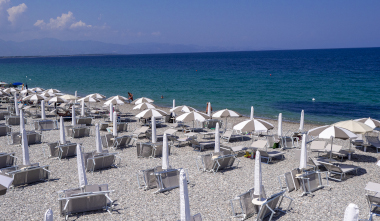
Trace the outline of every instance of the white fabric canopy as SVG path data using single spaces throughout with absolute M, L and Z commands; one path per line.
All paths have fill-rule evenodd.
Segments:
M 45 100 L 41 101 L 41 119 L 44 120 L 46 119 L 45 108 L 45 101 L 43 101 Z
M 45 212 L 44 221 L 53 221 L 53 211 L 50 209 L 49 209 Z
M 176 118 L 176 121 L 181 121 L 185 122 L 196 121 L 196 120 L 202 122 L 209 118 L 208 116 L 203 113 L 199 112 L 195 112 L 193 111 L 189 113 L 185 113 L 181 115 Z
M 282 137 L 282 113 L 280 113 L 278 117 L 278 136 L 281 137 Z
M 73 104 L 72 109 L 72 126 L 76 126 L 76 117 L 75 108 Z
M 98 122 L 95 126 L 95 133 L 96 149 L 97 153 L 101 153 L 103 152 L 102 149 L 102 145 L 100 133 L 99 126 Z
M 232 128 L 235 130 L 237 130 L 243 132 L 262 131 L 267 131 L 274 128 L 274 126 L 270 123 L 266 121 L 258 119 L 255 119 L 251 120 L 246 120 L 237 124 Z
M 169 169 L 170 168 L 169 161 L 169 153 L 168 142 L 167 135 L 168 134 L 164 133 L 163 140 L 162 158 L 162 169 L 165 170 Z
M 307 155 L 306 138 L 306 134 L 303 134 L 302 138 L 301 153 L 300 160 L 300 164 L 299 169 L 307 169 Z
M 112 98 L 114 99 L 111 99 L 105 102 L 104 105 L 111 105 L 109 104 L 117 105 L 121 105 L 127 103 L 123 100 L 121 100 L 117 98 Z
M 106 100 L 108 101 L 114 99 L 116 99 L 124 101 L 128 101 L 128 98 L 127 98 L 123 96 L 117 95 L 115 96 L 110 97 Z
M 82 151 L 80 144 L 77 144 L 77 165 L 79 181 L 79 186 L 82 187 L 83 187 L 87 185 L 87 181 L 85 168 L 83 156 Z
M 113 136 L 116 137 L 117 137 L 118 133 L 117 128 L 117 113 L 115 112 L 113 112 Z
M 262 195 L 262 177 L 261 160 L 261 156 L 259 151 L 256 151 L 255 160 L 254 180 L 254 195 L 257 195 L 261 197 Z M 260 202 L 261 200 L 260 198 Z
M 324 126 L 318 127 L 313 129 L 308 132 L 309 135 L 316 136 L 323 139 L 330 139 L 331 137 L 335 138 L 346 139 L 353 139 L 357 138 L 357 135 L 346 129 L 340 127 L 328 125 L 326 125 Z
M 220 110 L 216 112 L 212 115 L 213 118 L 217 118 L 230 117 L 240 117 L 241 115 L 234 111 L 227 109 L 222 109 L 224 110 Z
M 132 102 L 132 103 L 136 105 L 142 103 L 151 103 L 155 101 L 149 98 L 143 97 L 142 97 L 140 98 L 139 98 Z
M 151 126 L 152 134 L 151 141 L 152 143 L 156 143 L 157 139 L 156 132 L 156 118 L 153 116 L 151 119 Z
M 103 95 L 98 93 L 93 93 L 95 94 L 91 94 L 85 97 L 89 97 L 97 99 L 103 99 L 107 97 Z
M 181 111 L 179 112 L 184 112 L 188 113 L 192 111 L 198 111 L 194 108 L 189 106 L 183 105 L 182 106 L 174 107 L 171 109 L 170 108 L 170 112 Z
M 349 121 L 344 121 L 338 122 L 332 125 L 346 129 L 354 133 L 360 133 L 362 134 L 373 131 L 373 128 L 361 122 L 352 120 L 347 120 Z
M 68 103 L 68 100 L 64 99 L 60 97 L 54 97 L 50 99 L 47 101 L 50 103 Z
M 358 221 L 359 219 L 359 207 L 355 204 L 351 203 L 346 207 L 344 215 L 344 221 Z
M 220 140 L 219 127 L 219 123 L 216 123 L 215 134 L 215 146 L 214 151 L 215 153 L 219 153 L 220 151 Z
M 304 110 L 302 110 L 301 113 L 300 124 L 299 131 L 301 131 L 301 133 L 304 129 Z
M 147 103 L 141 103 L 132 108 L 135 109 L 142 110 L 156 108 L 153 104 Z
M 181 169 L 180 172 L 180 213 L 181 221 L 191 221 L 190 207 L 189 200 L 188 189 L 187 182 L 186 173 L 184 169 Z
M 65 132 L 65 128 L 63 118 L 61 115 L 60 120 L 60 144 L 66 144 Z
M 49 89 L 45 92 L 52 93 L 59 93 L 62 92 L 56 89 Z
M 22 145 L 23 161 L 23 165 L 30 165 L 31 163 L 30 164 L 29 154 L 28 143 L 27 138 L 26 131 L 24 128 L 21 133 L 22 133 L 22 142 L 21 147 Z
M 145 110 L 141 112 L 134 117 L 139 118 L 145 118 L 145 119 L 153 117 L 158 118 L 162 117 L 168 114 L 164 111 L 159 109 L 148 109 L 146 110 Z
M 380 127 L 380 121 L 373 119 L 369 117 L 370 118 L 363 118 L 354 120 L 360 122 L 361 122 L 369 126 L 373 129 L 374 129 L 378 127 Z

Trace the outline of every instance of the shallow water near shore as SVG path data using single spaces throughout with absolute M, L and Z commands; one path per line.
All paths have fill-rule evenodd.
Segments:
M 380 77 L 380 48 L 360 49 L 299 50 L 277 51 L 235 52 L 178 54 L 138 55 L 73 56 L 67 57 L 0 58 L 0 81 L 13 82 L 20 81 L 28 84 L 29 88 L 36 86 L 46 88 L 57 88 L 67 93 L 78 91 L 79 96 L 96 92 L 109 96 L 118 94 L 126 96 L 128 91 L 133 93 L 135 98 L 145 96 L 155 100 L 155 104 L 168 107 L 172 106 L 172 99 L 176 99 L 176 105 L 186 104 L 204 112 L 207 102 L 211 102 L 214 110 L 228 108 L 249 116 L 250 106 L 255 107 L 255 116 L 274 119 L 282 112 L 284 120 L 298 123 L 301 110 L 305 109 L 305 121 L 309 123 L 325 124 L 343 120 L 365 117 L 380 118 L 380 99 L 378 89 Z M 165 99 L 160 99 L 162 94 Z

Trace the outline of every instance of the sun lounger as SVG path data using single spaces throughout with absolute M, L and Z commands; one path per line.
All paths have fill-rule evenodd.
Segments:
M 91 126 L 92 124 L 92 118 L 88 117 L 80 117 L 76 119 L 76 123 L 80 125 L 84 125 L 83 124 L 87 126 Z
M 140 142 L 138 146 L 137 144 L 137 157 L 152 158 L 162 157 L 162 143 L 154 143 L 156 144 L 150 143 L 144 143 Z M 169 155 L 170 153 L 170 146 L 169 148 Z
M 319 153 L 324 153 L 326 152 L 326 148 L 327 142 L 325 141 L 312 141 L 310 144 L 310 150 L 313 152 L 317 152 L 319 157 Z
M 270 161 L 271 162 L 273 158 L 280 157 L 283 159 L 285 154 L 284 152 L 274 151 L 266 152 L 268 151 L 257 149 L 260 151 L 261 157 L 262 158 L 267 159 L 267 163 L 268 165 Z
M 8 115 L 9 116 L 5 116 L 6 124 L 9 125 L 20 125 L 20 116 L 16 116 Z M 26 118 L 24 120 L 25 124 L 27 123 Z
M 373 215 L 380 216 L 380 196 L 374 195 L 376 196 L 369 195 L 367 194 L 366 196 L 369 207 L 369 220 L 372 221 L 372 219 Z
M 163 171 L 161 166 L 158 166 L 156 167 L 144 170 L 139 171 L 136 175 L 137 175 L 137 177 L 139 188 L 146 190 L 154 188 L 157 188 L 157 180 L 155 174 L 157 172 Z
M 13 153 L 0 153 L 0 169 L 3 168 L 11 167 L 15 165 L 16 165 L 17 159 L 15 156 L 15 155 L 14 151 Z
M 57 121 L 53 120 L 38 120 L 33 122 L 34 130 L 41 131 L 50 130 L 54 130 L 58 129 L 58 125 Z
M 280 185 L 280 189 L 282 190 L 286 190 L 289 192 L 300 189 L 300 186 L 299 179 L 296 178 L 296 175 L 301 173 L 301 171 L 297 168 L 293 170 L 282 175 L 278 176 L 278 180 Z M 286 183 L 285 184 L 285 185 L 282 184 Z
M 99 153 L 93 152 L 88 153 L 84 156 L 84 160 L 86 165 L 86 170 L 94 172 L 94 171 L 103 169 L 111 167 L 116 167 L 120 164 L 121 158 L 116 156 L 119 153 L 108 153 L 108 151 L 104 151 L 103 153 Z M 117 159 L 119 159 L 118 161 L 117 163 Z
M 376 136 L 365 136 L 366 138 L 367 143 L 376 148 L 377 153 L 379 152 L 380 146 L 380 141 L 378 137 Z M 367 149 L 363 150 L 366 151 L 366 150 Z
M 268 143 L 267 140 L 259 140 L 255 141 L 251 144 L 249 149 L 257 150 L 258 149 L 266 149 L 268 147 Z
M 299 181 L 301 188 L 303 192 L 302 195 L 310 194 L 315 191 L 319 189 L 324 188 L 325 186 L 329 186 L 328 183 L 328 177 L 327 172 L 313 171 L 311 172 L 307 172 L 295 177 L 300 180 Z M 326 178 L 327 184 L 325 185 L 322 182 L 322 174 L 326 174 Z
M 2 169 L 1 168 L 0 173 L 4 175 L 8 176 L 14 179 L 12 185 L 14 187 L 37 182 L 49 180 L 50 171 L 48 166 L 39 166 L 37 162 L 36 164 L 32 164 L 32 165 L 27 167 L 21 166 L 23 165 Z
M 0 111 L 0 120 L 5 120 L 5 116 L 9 115 L 11 114 L 7 111 Z
M 357 136 L 357 138 L 352 140 L 353 141 L 351 141 L 353 145 L 358 146 L 362 146 L 364 142 L 363 139 L 363 135 L 361 134 L 356 134 Z
M 357 170 L 361 168 L 353 165 L 342 164 L 336 165 L 329 163 L 324 162 L 320 162 L 327 170 L 329 174 L 329 178 L 333 180 L 340 181 L 342 181 L 342 178 L 346 176 L 346 174 L 350 172 L 355 171 L 357 175 Z M 340 179 L 332 177 L 332 175 L 340 175 Z
M 32 131 L 27 131 L 27 135 L 28 145 L 37 144 L 41 143 L 42 138 L 42 134 L 38 132 Z M 7 134 L 8 144 L 14 145 L 19 144 L 21 144 L 21 136 L 20 132 L 11 132 Z
M 99 130 L 106 131 L 109 126 L 109 123 L 108 123 L 103 122 L 99 123 Z
M 75 128 L 71 128 L 71 134 L 68 136 L 71 136 L 73 138 L 79 138 L 83 137 L 90 136 L 90 128 L 86 127 L 73 127 Z
M 55 142 L 53 143 L 48 143 L 49 153 L 50 151 L 50 156 L 48 157 L 56 158 L 60 159 L 69 157 L 76 156 L 76 148 L 77 144 L 75 143 L 68 143 L 61 145 L 60 146 L 59 142 Z
M 214 174 L 222 170 L 233 168 L 233 165 L 236 160 L 238 162 L 235 168 L 237 168 L 240 161 L 236 158 L 236 156 L 231 154 L 227 155 L 224 155 L 222 151 L 220 154 L 212 153 L 199 156 L 198 157 L 196 161 L 197 169 L 206 172 L 213 172 Z
M 342 161 L 344 157 L 348 157 L 349 152 L 346 150 L 341 149 L 344 148 L 340 145 L 333 144 L 332 147 L 332 154 L 333 156 L 337 156 L 341 158 L 341 162 Z M 328 150 L 328 147 L 330 147 L 330 149 L 326 152 L 330 152 L 331 151 L 331 146 L 326 147 Z
M 60 215 L 65 217 L 66 221 L 69 215 L 77 213 L 99 210 L 105 210 L 111 214 L 113 207 L 113 201 L 110 199 L 109 194 L 114 191 L 108 190 L 108 184 L 104 184 L 100 185 L 88 185 L 83 188 L 70 189 L 61 191 L 58 192 L 58 199 L 60 211 Z
M 107 134 L 103 136 L 101 136 L 101 139 L 103 148 L 109 148 L 113 146 L 113 142 L 115 142 L 110 138 L 114 138 L 112 134 Z
M 11 132 L 11 127 L 8 127 L 10 126 L 4 124 L 0 124 L 0 136 L 5 136 L 9 133 Z
M 252 201 L 254 198 L 258 198 L 259 196 L 258 195 L 254 195 L 254 187 L 246 192 L 230 200 L 230 202 L 232 213 L 232 217 L 237 218 L 241 218 L 241 220 L 244 220 L 249 218 L 253 216 L 258 213 L 259 209 L 260 209 L 259 206 L 253 204 Z M 261 198 L 266 198 L 264 187 L 265 186 L 262 186 L 262 190 L 263 194 L 262 193 Z
M 123 136 L 119 137 L 115 137 L 113 143 L 112 148 L 115 149 L 124 147 L 128 147 L 129 145 L 130 140 L 131 142 L 131 137 L 129 136 Z
M 290 201 L 287 209 L 288 211 L 290 207 L 293 200 L 291 198 L 284 196 L 285 191 L 282 191 L 282 192 L 275 194 L 270 197 L 262 204 L 258 213 L 255 220 L 257 221 L 261 221 L 265 219 L 265 218 L 269 216 L 269 217 L 268 221 L 271 221 L 273 217 L 274 214 L 278 211 L 285 213 L 287 213 L 286 212 L 280 209 L 280 207 L 284 197 L 288 198 Z
M 242 135 L 234 134 L 233 135 L 233 130 L 228 130 L 220 137 L 223 139 L 227 142 L 230 142 L 232 140 L 241 139 L 243 142 L 243 137 Z
M 190 139 L 189 141 L 192 145 L 193 148 L 200 148 L 198 149 L 202 152 L 204 149 L 209 148 L 213 148 L 215 147 L 215 143 L 214 141 L 206 142 L 200 142 L 194 139 Z
M 145 134 L 147 130 L 148 132 L 149 128 L 148 126 L 144 126 L 140 128 L 135 130 L 132 134 L 133 137 L 138 139 L 141 135 L 145 135 Z

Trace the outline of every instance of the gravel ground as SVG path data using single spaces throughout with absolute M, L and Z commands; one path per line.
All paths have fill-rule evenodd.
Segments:
M 179 188 L 160 194 L 154 194 L 154 189 L 145 191 L 138 189 L 136 174 L 138 170 L 150 168 L 161 165 L 161 159 L 144 159 L 136 157 L 136 146 L 117 150 L 122 159 L 120 167 L 87 174 L 88 184 L 109 184 L 109 189 L 116 191 L 109 196 L 116 201 L 116 206 L 112 214 L 102 211 L 69 216 L 69 220 L 178 220 L 180 212 L 179 204 Z M 194 160 L 201 154 L 207 153 L 213 150 L 208 150 L 202 153 L 195 151 L 189 146 L 183 146 L 179 148 L 173 148 L 169 159 L 172 168 L 187 168 L 189 172 L 189 193 L 191 210 L 192 214 L 201 213 L 203 220 L 237 220 L 231 217 L 231 210 L 229 200 L 253 187 L 254 181 L 254 160 L 240 157 L 239 167 L 215 174 L 198 171 Z M 376 161 L 378 154 L 371 148 L 367 153 L 357 148 L 352 160 L 345 160 L 344 164 L 351 164 L 361 167 L 357 175 L 348 175 L 346 180 L 342 182 L 329 181 L 329 187 L 319 190 L 308 196 L 300 196 L 301 191 L 295 191 L 285 194 L 294 199 L 290 210 L 287 214 L 279 213 L 273 220 L 342 220 L 345 208 L 351 203 L 358 204 L 360 211 L 360 218 L 368 218 L 368 205 L 366 201 L 364 187 L 370 181 L 380 183 Z M 55 220 L 64 219 L 59 216 L 58 197 L 57 191 L 78 187 L 79 183 L 78 179 L 76 158 L 64 159 L 60 161 L 56 159 L 50 159 L 42 153 L 48 142 L 55 142 L 59 140 L 59 130 L 43 132 L 43 143 L 29 146 L 31 163 L 38 162 L 42 165 L 49 165 L 51 173 L 51 181 L 38 183 L 15 189 L 0 197 L 0 220 L 42 220 L 45 212 L 48 208 L 52 208 Z M 277 160 L 269 164 L 262 164 L 263 176 L 262 180 L 267 196 L 279 192 L 278 176 L 298 167 L 299 164 L 294 155 L 294 149 L 286 150 L 285 160 Z M 7 137 L 3 135 L 0 139 L 0 152 L 16 152 L 20 165 L 22 162 L 22 151 L 19 145 L 7 145 Z M 71 142 L 82 143 L 86 152 L 95 150 L 95 138 L 93 132 L 90 137 L 76 139 L 68 138 Z M 283 131 L 296 131 L 300 125 L 283 121 Z M 231 146 L 244 145 L 249 146 L 252 141 L 248 135 L 244 142 L 232 142 L 224 145 Z M 136 114 L 140 111 L 132 110 L 132 105 L 127 104 L 120 107 L 120 111 Z M 248 118 L 229 118 L 228 123 L 236 124 Z M 168 127 L 158 128 L 157 134 L 162 134 Z M 139 124 L 135 122 L 130 124 L 129 128 L 137 128 Z M 277 131 L 277 121 L 267 120 L 276 126 L 273 131 Z M 318 125 L 304 125 L 307 130 Z M 126 135 L 132 132 L 128 131 L 119 135 Z M 34 119 L 28 118 L 29 123 Z M 182 135 L 181 131 L 176 135 Z M 25 128 L 30 129 L 29 125 Z

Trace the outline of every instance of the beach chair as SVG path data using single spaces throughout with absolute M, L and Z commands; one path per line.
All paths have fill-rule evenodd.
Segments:
M 11 127 L 8 127 L 10 126 L 4 124 L 0 124 L 0 136 L 5 136 L 9 133 L 11 132 Z
M 148 126 L 144 126 L 140 128 L 139 128 L 134 131 L 133 130 L 132 136 L 135 138 L 139 139 L 141 135 L 145 135 L 145 134 L 149 129 L 149 127 Z
M 34 130 L 41 131 L 51 130 L 55 130 L 58 129 L 58 125 L 57 121 L 53 120 L 37 120 L 32 123 L 34 127 Z
M 258 149 L 259 152 L 260 150 L 261 158 L 267 159 L 267 164 L 269 164 L 269 162 L 272 162 L 272 159 L 277 157 L 281 157 L 281 159 L 283 159 L 285 154 L 284 152 L 274 151 L 266 152 L 268 151 Z
M 118 137 L 114 138 L 113 144 L 112 147 L 114 149 L 125 147 L 128 147 L 129 145 L 129 141 L 130 143 L 131 137 L 129 136 L 120 136 L 122 137 Z
M 373 196 L 371 195 L 366 194 L 367 201 L 369 206 L 369 221 L 373 221 L 372 220 L 373 215 L 380 216 L 380 196 L 376 195 Z
M 228 143 L 229 142 L 232 140 L 241 139 L 243 142 L 243 137 L 242 135 L 234 134 L 233 135 L 233 130 L 229 130 L 225 131 L 223 135 L 220 137 Z
M 138 146 L 137 144 L 137 157 L 150 158 L 154 158 L 161 157 L 162 155 L 162 143 L 154 143 L 156 144 L 150 143 L 144 143 L 140 142 Z M 169 155 L 170 153 L 170 145 L 169 147 Z
M 114 138 L 112 134 L 107 134 L 103 136 L 101 136 L 102 145 L 104 148 L 108 148 L 112 147 L 114 142 L 111 138 Z
M 137 176 L 138 184 L 140 189 L 148 190 L 149 189 L 157 188 L 157 180 L 155 174 L 157 172 L 163 171 L 161 166 L 158 166 L 153 168 L 138 171 Z
M 329 163 L 320 161 L 320 162 L 327 170 L 329 175 L 328 178 L 334 180 L 338 181 L 342 181 L 342 178 L 347 176 L 345 174 L 355 171 L 357 175 L 357 170 L 361 168 L 353 165 L 342 164 L 336 165 Z M 333 175 L 340 175 L 340 178 L 334 178 Z
M 73 127 L 75 128 L 71 128 L 71 137 L 74 138 L 79 138 L 87 136 L 90 136 L 90 128 L 84 127 Z
M 104 153 L 100 153 L 92 152 L 84 158 L 87 172 L 88 171 L 94 172 L 94 171 L 112 167 L 116 167 L 120 164 L 121 160 L 122 159 L 116 155 L 119 153 L 109 153 L 106 151 L 102 152 Z
M 280 209 L 282 202 L 284 198 L 288 198 L 290 201 L 288 206 L 286 210 L 289 210 L 290 207 L 293 200 L 293 199 L 284 195 L 285 191 L 282 191 L 282 192 L 275 194 L 270 197 L 261 205 L 260 210 L 259 210 L 255 220 L 257 221 L 261 221 L 265 219 L 265 218 L 269 216 L 269 217 L 268 221 L 271 221 L 273 217 L 273 216 L 277 211 L 281 212 L 286 213 L 286 211 Z
M 179 186 L 179 181 L 180 169 L 167 169 L 169 170 L 164 170 L 157 172 L 153 173 L 156 177 L 157 182 L 157 186 L 158 190 L 155 192 L 153 193 L 160 193 L 171 190 L 171 189 L 178 188 Z M 187 174 L 187 169 L 186 172 Z
M 260 149 L 266 149 L 268 146 L 268 141 L 266 140 L 258 140 L 253 142 L 251 143 L 253 144 L 251 144 L 249 149 L 255 150 Z
M 278 175 L 278 179 L 280 186 L 281 191 L 286 190 L 289 192 L 293 192 L 291 191 L 296 190 L 300 189 L 300 184 L 299 179 L 296 178 L 296 175 L 301 173 L 301 171 L 297 168 L 291 171 L 279 176 Z M 286 183 L 285 184 L 285 185 L 282 184 Z
M 76 119 L 77 123 L 76 121 L 77 124 L 82 125 L 91 126 L 92 124 L 92 118 L 90 117 L 80 117 Z
M 109 196 L 110 192 L 111 193 L 115 191 L 108 190 L 108 184 L 104 184 L 100 185 L 88 185 L 83 188 L 70 189 L 61 191 L 58 192 L 58 199 L 60 211 L 60 215 L 65 217 L 66 221 L 71 214 L 93 211 L 100 210 L 105 210 L 111 214 L 111 212 L 114 206 L 113 204 L 114 202 Z
M 213 148 L 215 147 L 215 143 L 214 141 L 206 142 L 200 142 L 195 139 L 190 139 L 189 141 L 192 145 L 193 148 L 196 149 L 194 148 L 199 148 L 199 150 L 201 153 L 204 149 L 209 148 Z
M 20 125 L 20 116 L 16 116 L 8 115 L 9 116 L 5 116 L 5 120 L 7 125 Z M 26 118 L 24 120 L 25 124 L 27 123 Z
M 342 150 L 343 146 L 334 144 L 332 146 L 332 152 L 331 152 L 333 156 L 336 156 L 341 158 L 341 160 L 342 162 L 344 157 L 348 157 L 349 153 L 347 150 Z M 326 149 L 328 149 L 328 153 L 329 152 L 331 151 L 331 147 L 330 145 L 330 150 L 327 146 Z
M 99 130 L 106 131 L 109 126 L 109 123 L 108 123 L 103 122 L 99 123 Z
M 213 172 L 214 174 L 218 172 L 219 171 L 233 168 L 233 165 L 236 160 L 238 162 L 235 168 L 239 167 L 238 166 L 240 161 L 237 159 L 235 155 L 224 155 L 222 151 L 220 154 L 213 153 L 202 155 L 197 158 L 196 162 L 198 170 L 200 170 L 206 172 Z
M 376 136 L 365 136 L 366 138 L 367 143 L 371 145 L 371 146 L 376 148 L 377 154 L 379 151 L 380 145 L 380 141 L 378 137 Z M 364 150 L 366 153 L 366 148 Z
M 324 153 L 326 152 L 326 148 L 327 142 L 325 141 L 314 141 L 310 142 L 310 150 L 313 152 L 317 152 L 319 157 L 319 153 Z
M 16 187 L 37 182 L 49 180 L 50 173 L 49 168 L 49 166 L 40 166 L 36 163 L 26 167 L 22 165 L 8 168 L 5 168 L 0 170 L 0 174 L 2 174 L 10 177 L 14 179 L 12 185 L 12 187 Z
M 282 149 L 290 149 L 299 147 L 299 138 L 297 137 L 289 136 L 291 137 L 287 136 L 283 136 L 285 137 L 281 137 L 281 143 Z
M 7 111 L 0 111 L 0 120 L 5 120 L 5 116 L 9 115 L 11 114 Z
M 42 138 L 42 134 L 34 131 L 27 131 L 27 135 L 28 145 L 41 143 Z M 20 132 L 11 132 L 7 134 L 7 136 L 8 144 L 13 145 L 17 145 L 21 144 L 21 136 Z
M 49 153 L 50 151 L 50 155 L 49 157 L 53 158 L 57 158 L 61 160 L 61 159 L 70 157 L 75 156 L 76 156 L 76 148 L 77 144 L 75 143 L 67 143 L 62 145 L 61 146 L 59 142 L 56 142 L 52 143 L 48 143 Z
M 311 172 L 307 172 L 303 174 L 297 174 L 296 177 L 299 181 L 302 191 L 303 191 L 302 196 L 308 194 L 310 194 L 315 191 L 324 187 L 329 186 L 328 181 L 328 177 L 327 172 L 313 171 Z M 325 176 L 327 184 L 325 185 L 323 184 L 322 179 L 322 174 L 325 174 Z
M 0 153 L 0 169 L 4 168 L 11 167 L 15 166 L 17 162 L 17 157 L 15 157 L 15 153 L 13 152 L 11 153 Z
M 230 200 L 231 209 L 232 213 L 232 217 L 237 218 L 241 218 L 241 220 L 244 220 L 249 218 L 253 216 L 258 213 L 259 209 L 260 209 L 259 206 L 253 204 L 252 201 L 255 198 L 259 198 L 259 196 L 258 195 L 254 195 L 254 187 L 246 192 Z M 266 197 L 264 186 L 262 186 L 262 193 L 260 197 L 265 199 Z

